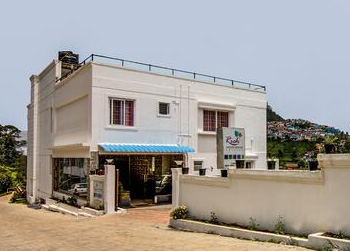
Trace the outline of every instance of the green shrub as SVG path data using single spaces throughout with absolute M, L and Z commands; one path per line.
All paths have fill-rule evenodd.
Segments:
M 216 212 L 210 212 L 210 216 L 211 220 L 210 218 L 210 223 L 214 224 L 218 224 L 219 222 L 218 216 L 214 213 Z
M 6 172 L 6 173 L 4 172 L 0 172 L 0 194 L 3 193 L 7 192 L 8 191 L 6 190 L 12 186 L 12 181 L 11 176 L 10 174 Z
M 188 213 L 188 208 L 186 206 L 182 205 L 177 207 L 172 210 L 170 215 L 173 219 L 177 220 L 175 219 L 185 219 L 187 217 Z
M 67 199 L 67 203 L 70 205 L 74 206 L 78 206 L 77 202 L 77 198 L 74 196 L 69 197 Z
M 283 221 L 283 217 L 279 215 L 278 220 L 277 218 L 277 222 L 275 226 L 275 233 L 277 234 L 281 234 L 282 236 L 285 232 L 285 225 Z
M 258 230 L 258 229 L 260 225 L 258 224 L 256 219 L 251 217 L 249 218 L 249 222 L 248 229 L 251 230 Z
M 26 193 L 15 191 L 12 196 L 10 200 L 11 203 L 22 203 L 26 204 L 27 202 L 25 194 Z

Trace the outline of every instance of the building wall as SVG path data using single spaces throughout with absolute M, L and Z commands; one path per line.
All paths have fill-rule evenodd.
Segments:
M 257 168 L 266 168 L 266 144 L 265 133 L 266 93 L 257 92 L 174 77 L 161 75 L 105 65 L 92 62 L 82 67 L 63 80 L 56 82 L 61 76 L 61 65 L 59 61 L 53 61 L 42 73 L 32 78 L 31 102 L 28 107 L 28 192 L 35 197 L 39 197 L 34 194 L 36 190 L 41 197 L 48 197 L 52 192 L 52 181 L 51 158 L 55 156 L 63 156 L 67 157 L 78 156 L 90 157 L 89 152 L 98 150 L 98 143 L 108 142 L 113 143 L 147 143 L 178 144 L 194 148 L 196 153 L 189 155 L 189 166 L 193 168 L 193 160 L 202 159 L 205 168 L 214 167 L 212 173 L 216 173 L 215 133 L 203 132 L 203 109 L 212 109 L 230 111 L 230 127 L 246 127 L 247 140 L 254 140 L 254 146 L 251 152 L 258 155 Z M 109 124 L 109 101 L 110 97 L 135 99 L 135 127 L 114 126 Z M 158 102 L 170 103 L 170 116 L 158 116 Z
M 28 177 L 27 188 L 30 202 L 34 202 L 35 198 L 46 198 L 52 196 L 52 157 L 69 157 L 80 156 L 89 157 L 90 153 L 89 148 L 91 136 L 91 71 L 88 66 L 77 71 L 68 78 L 58 82 L 55 81 L 61 77 L 61 65 L 59 61 L 54 61 L 38 75 L 31 78 L 32 85 L 31 90 L 31 102 L 28 106 L 28 156 L 27 173 Z
M 246 131 L 246 140 L 254 143 L 254 147 L 249 151 L 258 155 L 256 166 L 262 169 L 266 169 L 266 94 L 232 87 L 206 83 L 168 76 L 165 76 L 147 72 L 143 72 L 93 63 L 92 112 L 92 145 L 104 142 L 119 143 L 149 143 L 172 144 L 176 143 L 194 148 L 197 153 L 188 155 L 191 168 L 195 159 L 206 159 L 203 163 L 206 168 L 214 167 L 213 173 L 216 173 L 216 132 L 203 132 L 203 109 L 211 109 L 229 111 L 229 127 L 244 127 Z M 135 127 L 109 125 L 109 101 L 110 97 L 135 100 Z M 158 116 L 158 102 L 170 103 L 170 117 Z
M 54 110 L 54 146 L 64 146 L 78 144 L 90 145 L 91 137 L 91 66 L 87 65 L 71 75 L 66 79 L 56 85 L 55 91 L 53 96 Z
M 350 154 L 345 154 L 334 155 L 319 155 L 319 161 L 322 171 L 278 171 L 256 170 L 233 170 L 229 178 L 196 176 L 192 175 L 180 175 L 172 180 L 180 180 L 173 185 L 173 191 L 174 205 L 185 205 L 189 207 L 190 214 L 200 219 L 210 220 L 210 212 L 214 212 L 218 216 L 219 220 L 228 223 L 236 223 L 242 225 L 249 225 L 249 218 L 255 218 L 261 229 L 273 230 L 278 218 L 282 216 L 287 232 L 305 234 L 326 231 L 336 233 L 340 230 L 349 235 L 350 231 L 350 213 L 349 209 L 350 203 L 347 199 L 347 192 L 350 188 Z

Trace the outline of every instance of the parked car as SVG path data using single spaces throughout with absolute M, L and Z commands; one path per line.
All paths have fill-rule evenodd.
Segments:
M 87 194 L 87 183 L 77 183 L 72 185 L 71 189 L 68 190 L 69 192 L 74 194 L 79 195 Z
M 162 175 L 162 179 L 156 182 L 156 194 L 162 195 L 167 194 L 171 194 L 172 190 L 172 178 L 171 174 L 167 175 Z

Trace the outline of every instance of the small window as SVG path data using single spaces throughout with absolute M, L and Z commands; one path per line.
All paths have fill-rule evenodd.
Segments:
M 196 161 L 192 162 L 194 163 L 194 171 L 199 171 L 200 168 L 201 170 L 203 163 L 203 161 Z
M 114 99 L 110 99 L 110 124 L 113 125 L 134 126 L 134 101 L 132 100 Z
M 170 110 L 170 103 L 167 103 L 159 102 L 159 109 L 158 111 L 159 115 L 169 115 L 170 113 L 169 114 Z

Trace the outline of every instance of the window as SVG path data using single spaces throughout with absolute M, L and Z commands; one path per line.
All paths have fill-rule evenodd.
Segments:
M 53 158 L 53 190 L 56 191 L 78 196 L 86 198 L 87 194 L 87 181 L 89 160 L 86 158 Z
M 115 125 L 134 126 L 134 101 L 132 100 L 111 99 L 110 99 L 110 124 Z
M 159 106 L 158 113 L 160 115 L 169 115 L 170 113 L 170 104 L 168 103 L 159 102 Z
M 192 162 L 194 163 L 194 171 L 200 171 L 198 170 L 202 168 L 203 161 L 196 161 Z
M 215 131 L 217 127 L 218 128 L 224 127 L 228 127 L 229 123 L 228 122 L 228 112 L 216 111 L 208 110 L 204 110 L 203 119 L 203 130 L 206 131 Z

